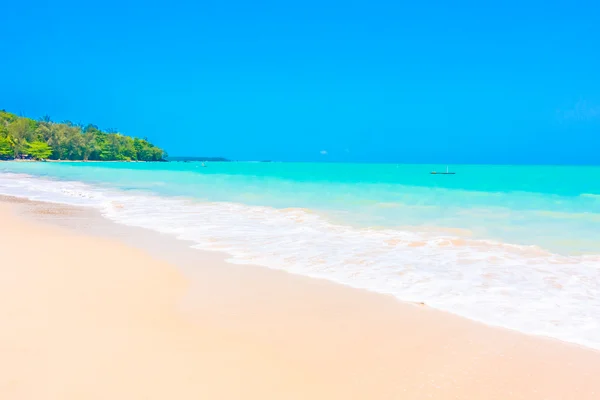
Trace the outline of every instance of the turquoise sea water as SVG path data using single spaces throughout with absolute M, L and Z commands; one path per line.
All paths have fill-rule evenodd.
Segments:
M 198 248 L 229 252 L 232 262 L 258 264 L 394 295 L 403 300 L 424 301 L 430 305 L 489 323 L 600 348 L 600 167 L 455 165 L 450 167 L 457 175 L 430 175 L 431 170 L 446 170 L 444 165 L 281 163 L 200 163 L 0 163 L 0 193 L 94 207 L 115 221 L 161 231 L 195 242 Z

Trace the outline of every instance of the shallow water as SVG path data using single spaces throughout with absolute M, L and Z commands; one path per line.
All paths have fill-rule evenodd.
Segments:
M 443 170 L 446 166 L 366 164 L 212 163 L 205 168 L 199 163 L 18 163 L 0 163 L 0 193 L 50 201 L 94 207 L 116 222 L 160 231 L 194 242 L 197 248 L 224 251 L 231 255 L 230 262 L 262 265 L 393 295 L 402 300 L 416 301 L 492 324 L 600 348 L 600 168 L 551 166 L 452 166 L 457 175 L 429 175 L 431 169 Z

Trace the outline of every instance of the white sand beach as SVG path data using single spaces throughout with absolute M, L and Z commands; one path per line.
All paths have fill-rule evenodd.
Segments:
M 394 298 L 260 267 L 227 265 L 218 255 L 198 252 L 197 272 L 186 273 L 173 256 L 170 262 L 121 241 L 90 235 L 83 224 L 78 230 L 46 222 L 41 212 L 23 216 L 23 203 L 5 200 L 0 201 L 0 398 L 5 400 L 44 399 L 383 399 L 579 399 L 600 399 L 600 352 L 562 342 L 491 327 L 426 307 L 399 302 Z M 54 219 L 68 218 L 68 211 L 60 209 Z M 47 204 L 44 212 L 52 213 L 54 205 Z

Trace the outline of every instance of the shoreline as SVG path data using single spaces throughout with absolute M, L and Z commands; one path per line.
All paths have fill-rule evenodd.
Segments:
M 428 305 L 440 310 L 464 317 L 492 326 L 510 329 L 527 334 L 531 334 L 564 341 L 568 341 L 589 348 L 599 349 L 598 337 L 595 333 L 599 319 L 586 318 L 591 315 L 597 314 L 596 299 L 590 296 L 590 302 L 583 301 L 571 302 L 574 306 L 565 301 L 559 302 L 557 307 L 544 307 L 548 304 L 554 304 L 553 292 L 542 292 L 544 301 L 538 303 L 533 296 L 520 296 L 517 292 L 515 298 L 505 300 L 506 296 L 494 296 L 498 288 L 502 289 L 502 285 L 496 285 L 493 276 L 472 284 L 470 280 L 461 281 L 457 279 L 456 285 L 450 284 L 448 293 L 444 293 L 442 286 L 435 283 L 438 277 L 443 278 L 446 272 L 461 274 L 454 266 L 459 265 L 451 262 L 447 267 L 431 271 L 427 267 L 434 259 L 427 256 L 419 258 L 424 261 L 419 263 L 417 267 L 411 265 L 414 260 L 419 261 L 414 256 L 403 257 L 402 253 L 398 253 L 398 267 L 407 262 L 408 268 L 391 268 L 387 271 L 375 252 L 369 253 L 369 257 L 363 257 L 358 260 L 367 264 L 373 260 L 378 260 L 377 267 L 384 267 L 379 271 L 369 272 L 369 268 L 364 269 L 366 277 L 372 276 L 376 279 L 364 279 L 360 277 L 356 280 L 344 273 L 345 266 L 341 264 L 339 270 L 343 273 L 339 275 L 323 273 L 323 268 L 317 268 L 314 272 L 307 268 L 302 268 L 302 263 L 297 263 L 298 267 L 294 270 L 284 263 L 279 263 L 268 257 L 261 259 L 262 254 L 269 254 L 259 245 L 248 245 L 252 243 L 266 243 L 263 239 L 255 242 L 253 236 L 243 237 L 237 236 L 238 241 L 232 249 L 246 251 L 242 255 L 241 263 L 256 263 L 259 258 L 263 268 L 267 267 L 276 270 L 283 269 L 294 273 L 319 279 L 325 278 L 330 281 L 350 287 L 369 290 L 376 293 L 391 294 L 401 301 L 407 301 L 424 302 Z M 236 216 L 245 218 L 244 223 L 248 221 L 247 215 L 253 211 L 252 206 L 246 206 L 242 203 L 231 203 L 238 211 L 234 213 L 224 213 L 230 203 L 224 203 L 226 207 L 209 207 L 219 203 L 201 202 L 174 201 L 168 196 L 148 196 L 143 193 L 134 201 L 120 198 L 122 193 L 117 191 L 118 196 L 112 196 L 112 201 L 93 208 L 101 209 L 111 220 L 124 222 L 129 225 L 142 226 L 151 230 L 169 233 L 169 220 L 176 217 L 181 225 L 181 232 L 194 241 L 190 246 L 199 247 L 203 246 L 205 249 L 218 250 L 220 246 L 211 246 L 209 235 L 190 235 L 186 233 L 194 231 L 195 227 L 201 228 L 205 223 L 214 224 L 216 231 L 213 229 L 216 239 L 220 235 L 231 235 L 224 238 L 235 237 L 238 231 L 234 226 L 236 222 Z M 38 181 L 34 176 L 30 182 L 28 177 L 17 178 L 17 184 L 23 180 L 27 181 L 25 191 L 17 190 L 6 190 L 18 195 L 58 202 L 66 202 L 61 199 L 62 193 L 70 194 L 65 198 L 68 203 L 78 203 L 69 200 L 82 196 L 82 204 L 87 202 L 86 196 L 95 197 L 94 189 L 90 192 L 85 183 L 83 188 L 79 187 L 78 180 L 74 181 L 75 185 L 66 185 L 65 189 L 60 181 L 44 180 Z M 121 218 L 118 214 L 122 212 L 126 214 L 131 210 L 135 210 L 138 204 L 147 206 L 139 208 L 145 212 L 138 214 L 144 217 L 131 220 Z M 435 279 L 430 279 L 433 284 L 428 287 L 428 283 L 421 284 L 418 279 L 411 277 L 411 269 L 416 272 L 413 276 L 427 279 L 426 274 L 419 274 L 420 270 L 436 273 Z M 335 236 L 326 236 L 331 242 L 335 249 L 345 249 L 351 254 L 353 247 L 337 241 Z M 182 204 L 186 207 L 187 216 L 181 213 L 170 214 L 167 202 L 175 206 Z M 442 265 L 447 256 L 443 254 L 452 245 L 445 247 L 439 247 L 440 251 L 435 254 L 437 265 Z M 515 246 L 498 241 L 479 243 L 498 245 L 502 247 L 511 249 L 518 248 L 524 251 L 529 251 L 526 247 Z M 515 281 L 513 286 L 505 280 L 499 280 L 506 288 L 516 290 L 527 285 L 522 286 L 519 280 Z M 490 273 L 501 272 L 512 273 L 510 268 L 497 268 L 492 265 Z M 37 195 L 38 188 L 40 193 L 57 193 L 58 197 Z M 311 213 L 311 209 L 300 209 L 302 219 L 308 215 L 304 211 Z M 523 278 L 523 282 L 527 283 L 533 277 L 524 275 L 517 278 Z M 567 293 L 579 299 L 578 292 L 572 290 Z M 402 248 L 409 253 L 413 250 L 410 244 Z M 265 209 L 276 214 L 281 213 L 275 208 Z M 324 221 L 333 223 L 330 227 L 334 228 L 337 222 L 327 220 L 325 215 Z M 569 275 L 558 281 L 563 283 L 568 282 Z M 431 286 L 440 291 L 427 293 Z M 577 318 L 583 314 L 577 314 L 580 310 L 584 311 L 583 315 L 586 319 Z M 312 239 L 306 235 L 299 235 L 301 239 Z M 301 225 L 309 230 L 313 227 L 308 224 Z M 361 248 L 361 243 L 353 242 L 355 247 Z M 400 232 L 409 231 L 409 228 L 400 228 Z M 320 256 L 326 259 L 328 255 L 320 252 Z M 228 258 L 235 262 L 235 257 L 230 254 Z M 206 208 L 213 211 L 214 219 L 210 212 L 206 212 Z M 487 257 L 485 253 L 480 252 L 478 256 Z M 450 233 L 450 236 L 465 236 L 458 234 Z M 296 209 L 291 209 L 289 214 L 294 214 Z M 385 233 L 385 229 L 373 231 Z M 418 247 L 422 244 L 418 241 L 414 243 Z M 458 242 L 460 246 L 464 246 L 466 242 Z M 347 262 L 352 263 L 354 259 L 350 257 Z M 488 288 L 493 290 L 486 290 L 486 284 L 490 284 Z M 576 271 L 572 276 L 584 271 Z M 567 295 L 556 299 L 566 299 Z M 266 231 L 258 229 L 259 234 Z M 167 235 L 174 239 L 176 235 Z M 303 242 L 311 245 L 315 242 Z M 541 286 L 534 289 L 546 289 Z M 228 245 L 227 240 L 223 240 L 224 244 Z M 390 265 L 395 265 L 392 258 Z M 324 229 L 326 233 L 332 229 Z M 275 251 L 277 256 L 277 249 L 270 248 Z M 461 305 L 461 295 L 464 300 Z M 287 228 L 286 232 L 293 232 Z M 594 278 L 591 282 L 598 282 Z M 7 187 L 10 188 L 10 179 Z M 461 287 L 462 281 L 466 283 Z M 538 323 L 540 320 L 546 324 Z M 151 214 L 155 217 L 148 218 Z M 580 286 L 573 289 L 579 290 Z M 529 319 L 534 322 L 529 324 Z M 293 255 L 295 252 L 287 252 Z M 390 273 L 396 271 L 396 275 Z M 529 290 L 522 293 L 530 293 Z M 287 213 L 286 209 L 281 212 Z M 280 227 L 274 226 L 275 230 Z M 542 311 L 537 314 L 538 309 Z M 564 272 L 561 277 L 565 277 Z
M 117 322 L 126 330 L 114 332 L 115 340 L 126 340 L 119 335 L 157 338 L 152 347 L 134 356 L 125 348 L 114 361 L 141 369 L 142 381 L 115 381 L 99 388 L 83 374 L 78 398 L 102 398 L 101 394 L 127 393 L 138 399 L 142 392 L 152 398 L 166 398 L 166 389 L 173 398 L 196 398 L 203 394 L 213 398 L 406 398 L 560 399 L 564 398 L 593 399 L 600 389 L 594 378 L 600 371 L 600 352 L 550 338 L 537 337 L 489 326 L 429 308 L 400 302 L 395 298 L 267 268 L 224 263 L 221 255 L 187 248 L 187 243 L 138 228 L 123 227 L 77 207 L 0 197 L 2 250 L 5 258 L 16 252 L 17 263 L 2 263 L 0 274 L 27 274 L 12 280 L 12 288 L 1 292 L 0 323 L 9 328 L 9 353 L 17 358 L 0 362 L 0 371 L 7 367 L 16 384 L 5 386 L 0 378 L 0 393 L 13 386 L 2 398 L 53 398 L 47 386 L 39 397 L 23 395 L 48 377 L 43 374 L 18 375 L 11 363 L 58 363 L 58 357 L 76 358 L 66 341 L 57 353 L 40 361 L 38 353 L 24 350 L 38 347 L 41 352 L 51 351 L 35 340 L 47 330 L 68 336 L 68 329 L 84 329 L 69 310 L 47 308 L 55 299 L 52 295 L 43 301 L 36 293 L 57 283 L 66 292 L 93 302 L 96 308 L 87 311 L 86 321 L 109 330 Z M 170 300 L 160 310 L 169 318 L 156 320 L 149 326 L 137 326 L 135 321 L 114 321 L 113 315 L 152 315 L 157 293 L 168 293 Z M 30 312 L 20 317 L 22 311 L 41 308 L 66 324 L 39 325 L 40 321 L 33 321 L 40 330 L 20 329 L 13 321 L 35 316 Z M 28 265 L 27 260 L 41 258 L 43 254 L 22 258 L 18 249 L 38 245 L 49 252 L 40 264 Z M 176 354 L 178 362 L 149 371 L 141 361 Z M 63 372 L 85 373 L 100 355 L 80 360 L 85 367 L 63 363 Z M 85 331 L 91 343 L 102 342 L 103 334 Z M 26 296 L 26 307 L 6 311 L 2 307 L 12 307 Z M 116 379 L 109 369 L 100 372 L 100 378 Z M 101 263 L 119 253 L 116 265 Z M 112 290 L 125 279 L 127 284 L 123 292 Z M 98 257 L 80 257 L 83 247 Z M 56 377 L 58 383 L 68 384 L 68 374 Z M 72 253 L 67 258 L 51 256 L 65 251 Z M 179 354 L 182 336 L 187 351 Z M 191 379 L 182 383 L 175 372 Z M 210 349 L 208 359 L 198 348 Z M 217 364 L 216 372 L 201 376 Z M 162 337 L 159 332 L 173 332 L 172 336 Z M 226 385 L 232 378 L 236 379 L 232 388 Z M 108 286 L 96 287 L 98 282 L 106 282 Z M 120 371 L 138 377 L 138 372 Z M 58 398 L 72 398 L 51 392 Z M 132 305 L 129 296 L 137 299 Z
M 13 196 L 0 194 L 0 202 L 11 202 L 43 205 L 46 204 L 54 208 L 63 208 L 71 211 L 79 209 L 85 210 L 86 216 L 94 220 L 94 224 L 100 223 L 108 226 L 101 236 L 111 238 L 124 239 L 119 235 L 113 235 L 106 232 L 113 231 L 131 231 L 144 237 L 159 237 L 163 240 L 181 245 L 178 251 L 191 253 L 190 258 L 194 258 L 218 255 L 219 263 L 229 266 L 235 265 L 242 268 L 265 269 L 277 273 L 291 274 L 295 277 L 306 278 L 310 280 L 318 280 L 337 286 L 341 286 L 348 289 L 362 291 L 373 295 L 389 297 L 402 304 L 413 305 L 424 307 L 473 323 L 481 324 L 483 326 L 507 331 L 577 347 L 594 352 L 600 353 L 600 348 L 594 347 L 595 343 L 586 342 L 574 340 L 570 341 L 547 333 L 526 331 L 499 323 L 495 323 L 447 308 L 435 306 L 426 301 L 404 299 L 397 296 L 393 292 L 380 291 L 327 277 L 305 273 L 296 272 L 265 265 L 257 265 L 245 263 L 231 263 L 226 260 L 232 258 L 231 254 L 218 250 L 197 249 L 198 243 L 192 240 L 178 238 L 174 235 L 158 231 L 151 228 L 139 226 L 136 227 L 115 221 L 107 217 L 102 216 L 98 209 L 59 202 L 43 200 L 31 200 L 26 197 Z M 135 242 L 135 246 L 146 252 L 154 252 L 152 247 Z M 173 257 L 167 261 L 178 265 L 178 260 Z M 160 242 L 155 241 L 154 246 L 162 247 Z
M 347 276 L 344 263 L 339 265 L 340 274 L 329 274 L 321 268 L 305 268 L 303 263 L 294 264 L 268 257 L 272 250 L 276 256 L 282 255 L 272 248 L 265 250 L 259 245 L 269 241 L 261 240 L 254 241 L 253 236 L 242 236 L 236 233 L 245 231 L 235 229 L 236 219 L 243 219 L 243 223 L 248 222 L 247 214 L 256 210 L 242 203 L 222 203 L 227 207 L 211 207 L 217 203 L 205 202 L 172 201 L 172 197 L 140 193 L 141 196 L 129 199 L 120 197 L 123 192 L 116 191 L 117 195 L 104 197 L 102 192 L 99 197 L 104 199 L 102 204 L 97 203 L 93 208 L 100 210 L 111 220 L 152 230 L 166 233 L 173 241 L 178 234 L 193 240 L 187 244 L 196 248 L 202 247 L 206 250 L 219 250 L 228 245 L 239 253 L 230 252 L 227 257 L 232 262 L 246 265 L 260 262 L 262 268 L 269 268 L 273 270 L 286 270 L 293 273 L 318 279 L 326 279 L 331 282 L 386 295 L 392 295 L 400 301 L 421 302 L 437 309 L 491 326 L 560 341 L 568 342 L 598 351 L 600 347 L 596 333 L 598 319 L 597 296 L 594 297 L 597 279 L 593 279 L 588 291 L 581 292 L 581 286 L 570 285 L 571 290 L 567 291 L 569 279 L 575 276 L 585 276 L 586 270 L 574 270 L 569 276 L 554 263 L 547 264 L 561 274 L 558 281 L 566 286 L 548 284 L 550 291 L 545 291 L 545 287 L 536 286 L 532 288 L 540 290 L 542 301 L 538 302 L 536 297 L 529 295 L 519 296 L 518 288 L 532 289 L 527 284 L 539 276 L 519 275 L 520 271 L 507 268 L 496 268 L 492 259 L 490 273 L 517 274 L 515 282 L 499 279 L 492 275 L 479 281 L 470 279 L 451 281 L 446 286 L 446 293 L 438 282 L 444 282 L 445 274 L 453 274 L 460 277 L 461 271 L 456 271 L 456 266 L 461 267 L 461 263 L 451 262 L 445 267 L 429 270 L 429 264 L 436 266 L 444 265 L 446 248 L 453 247 L 454 242 L 442 243 L 439 247 L 442 251 L 433 254 L 437 259 L 432 258 L 428 252 L 416 266 L 410 264 L 416 260 L 414 256 L 404 257 L 402 252 L 397 253 L 394 246 L 389 247 L 397 259 L 389 259 L 390 265 L 399 267 L 387 269 L 375 252 L 369 253 L 367 257 L 355 259 L 348 255 L 353 252 L 353 247 L 339 242 L 335 236 L 326 236 L 331 242 L 334 249 L 345 249 L 348 266 L 374 265 L 382 270 L 366 268 L 358 271 L 359 275 L 364 269 L 366 278 Z M 16 188 L 23 186 L 26 190 L 11 190 L 11 180 L 7 180 L 7 192 L 12 192 L 19 196 L 28 196 L 52 202 L 77 203 L 86 204 L 88 198 L 94 199 L 96 195 L 95 190 L 88 190 L 88 184 L 76 180 L 74 185 L 62 185 L 58 182 L 43 179 L 39 181 L 33 176 L 30 182 L 28 177 L 16 177 Z M 530 247 L 495 241 L 482 241 L 485 245 L 490 244 L 508 248 L 528 252 Z M 295 218 L 296 209 L 291 209 L 288 215 L 286 209 L 266 208 L 276 214 L 284 213 L 288 219 L 290 215 Z M 169 228 L 169 220 L 177 220 L 181 228 L 176 236 Z M 516 296 L 511 299 L 503 294 L 495 296 L 502 288 L 502 284 L 508 291 L 513 290 Z M 170 214 L 169 204 L 173 207 L 185 206 L 186 215 L 181 213 Z M 213 226 L 213 231 L 207 235 L 201 232 L 202 226 L 207 224 Z M 414 244 L 409 242 L 408 246 L 398 247 L 410 255 Z M 432 272 L 437 274 L 428 287 L 427 274 Z M 597 263 L 594 259 L 595 264 L 589 265 L 582 263 L 592 274 Z M 225 212 L 230 204 L 234 206 L 238 211 L 234 213 Z M 459 237 L 458 248 L 470 245 Z M 311 213 L 311 209 L 300 209 L 302 218 L 306 217 L 305 211 Z M 317 254 L 328 262 L 328 255 L 322 252 Z M 559 301 L 568 298 L 568 294 L 579 301 Z M 37 193 L 56 193 L 59 195 L 38 196 Z M 571 260 L 566 254 L 564 262 L 566 268 Z M 362 248 L 360 243 L 352 241 L 354 248 Z M 413 247 L 421 247 L 422 243 L 416 240 Z M 258 229 L 258 238 L 266 231 Z M 84 201 L 70 201 L 80 196 Z M 417 271 L 413 275 L 422 280 L 414 279 L 411 275 L 412 271 Z M 548 271 L 547 277 L 553 278 L 552 271 Z M 301 225 L 309 231 L 313 226 Z M 479 252 L 478 256 L 487 257 L 487 254 Z M 142 218 L 130 218 L 138 213 Z M 219 235 L 224 236 L 226 240 L 219 241 Z M 437 292 L 426 292 L 433 287 Z M 64 199 L 60 196 L 64 193 L 69 194 Z M 400 233 L 411 229 L 401 228 Z M 287 227 L 283 219 L 281 227 Z M 453 232 L 450 236 L 462 236 Z M 308 238 L 310 245 L 316 244 Z M 522 293 L 533 293 L 530 289 Z M 279 232 L 279 225 L 273 227 Z M 307 236 L 298 235 L 301 240 Z M 211 240 L 215 240 L 216 245 L 212 245 Z M 487 268 L 484 262 L 480 267 Z M 311 266 L 310 260 L 304 260 Z M 196 228 L 200 233 L 194 234 Z M 536 247 L 533 251 L 542 250 Z M 426 272 L 419 275 L 419 271 Z

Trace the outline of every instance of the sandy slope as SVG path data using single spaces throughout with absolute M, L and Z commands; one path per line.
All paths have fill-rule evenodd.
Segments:
M 558 342 L 488 327 L 424 307 L 402 304 L 391 298 L 268 270 L 219 268 L 207 257 L 202 274 L 193 285 L 174 267 L 118 242 L 83 236 L 68 230 L 32 223 L 14 215 L 9 204 L 0 203 L 0 399 L 354 399 L 600 399 L 600 353 Z

